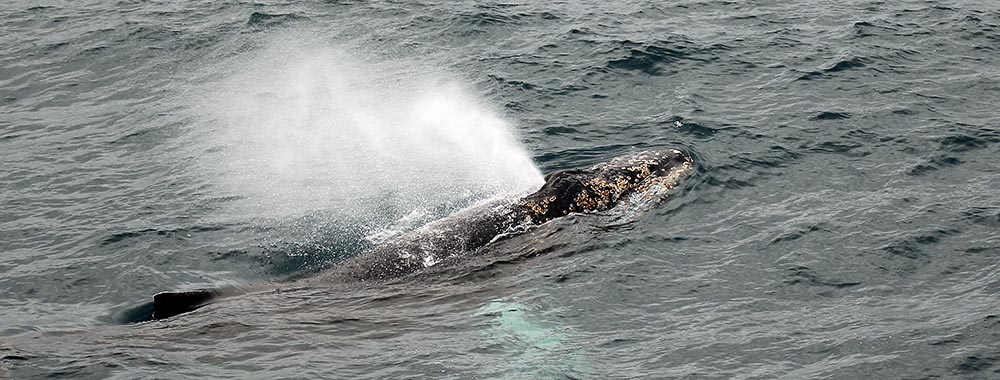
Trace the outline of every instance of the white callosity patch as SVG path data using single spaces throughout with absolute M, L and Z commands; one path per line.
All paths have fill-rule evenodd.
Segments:
M 694 162 L 689 158 L 682 163 L 674 167 L 666 174 L 649 178 L 634 191 L 627 196 L 615 207 L 608 211 L 615 220 L 629 220 L 661 203 L 683 180 L 694 172 Z M 673 154 L 683 154 L 677 150 L 672 150 Z

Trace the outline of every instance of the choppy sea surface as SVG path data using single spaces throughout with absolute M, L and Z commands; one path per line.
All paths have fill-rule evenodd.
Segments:
M 451 1 L 167 2 L 99 1 L 6 1 L 0 10 L 0 378 L 135 378 L 752 379 L 1000 379 L 1000 3 L 989 1 L 633 1 L 533 2 Z M 172 319 L 128 324 L 127 311 L 159 291 L 269 282 L 317 272 L 484 198 L 532 191 L 546 172 L 587 166 L 639 150 L 677 148 L 694 156 L 698 171 L 667 202 L 626 220 L 603 214 L 572 215 L 492 244 L 463 262 L 377 286 L 310 287 L 229 299 Z

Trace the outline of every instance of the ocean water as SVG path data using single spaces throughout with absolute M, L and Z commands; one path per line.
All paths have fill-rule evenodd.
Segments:
M 751 379 L 992 379 L 1000 378 L 1000 17 L 1000 3 L 988 1 L 790 1 L 452 2 L 348 1 L 262 2 L 7 1 L 0 8 L 0 378 L 136 378 Z M 487 197 L 520 194 L 537 188 L 544 172 L 585 167 L 637 150 L 677 148 L 694 156 L 698 171 L 667 202 L 627 220 L 604 214 L 572 215 L 495 243 L 465 261 L 376 286 L 312 286 L 225 300 L 194 312 L 158 322 L 128 323 L 127 311 L 160 291 L 267 282 L 312 274 Z

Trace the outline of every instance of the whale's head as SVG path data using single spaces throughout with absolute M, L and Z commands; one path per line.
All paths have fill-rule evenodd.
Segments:
M 692 159 L 677 150 L 662 150 L 660 151 L 647 151 L 615 158 L 610 161 L 596 165 L 588 169 L 567 170 L 551 173 L 545 177 L 546 182 L 540 190 L 522 199 L 520 204 L 527 209 L 530 218 L 538 224 L 574 212 L 592 212 L 608 210 L 629 197 L 647 195 L 651 190 L 661 193 L 677 186 L 681 180 L 694 170 Z

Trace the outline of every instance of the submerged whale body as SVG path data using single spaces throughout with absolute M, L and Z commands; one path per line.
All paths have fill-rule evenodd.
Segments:
M 658 201 L 694 170 L 692 159 L 677 150 L 643 152 L 619 157 L 586 169 L 557 171 L 546 176 L 545 183 L 538 191 L 517 199 L 495 199 L 477 204 L 398 237 L 390 242 L 340 263 L 313 280 L 335 282 L 373 282 L 402 277 L 480 248 L 499 238 L 517 233 L 571 213 L 587 213 L 604 211 L 625 203 Z M 162 319 L 197 309 L 219 298 L 269 289 L 223 288 L 159 293 L 154 296 L 151 319 Z

